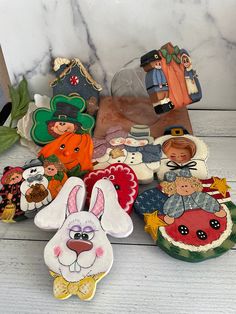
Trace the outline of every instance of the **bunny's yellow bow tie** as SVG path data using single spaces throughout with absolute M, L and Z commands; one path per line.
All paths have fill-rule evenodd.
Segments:
M 92 276 L 86 277 L 77 282 L 69 282 L 65 280 L 62 276 L 50 271 L 51 276 L 54 277 L 53 290 L 54 296 L 58 299 L 66 299 L 73 295 L 77 295 L 81 300 L 88 300 L 92 299 L 95 293 L 97 284 L 105 275 L 105 273 L 100 273 Z

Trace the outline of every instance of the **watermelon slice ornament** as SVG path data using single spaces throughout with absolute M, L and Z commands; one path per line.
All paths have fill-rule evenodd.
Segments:
M 172 172 L 166 172 L 164 179 L 160 184 L 159 189 L 168 196 L 164 204 L 156 202 L 156 208 L 151 212 L 144 209 L 143 213 L 145 224 L 145 231 L 149 233 L 159 247 L 172 257 L 190 262 L 198 262 L 219 256 L 226 252 L 236 244 L 236 206 L 232 202 L 228 191 L 229 187 L 225 179 L 214 177 L 204 180 L 200 180 L 192 176 L 188 169 L 182 169 L 177 175 Z

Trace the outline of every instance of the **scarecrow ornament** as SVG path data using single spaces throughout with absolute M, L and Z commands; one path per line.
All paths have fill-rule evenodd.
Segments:
M 21 193 L 21 197 L 20 202 L 21 210 L 24 211 L 26 216 L 31 218 L 38 211 L 43 207 L 47 205 L 52 199 L 50 191 L 48 189 L 48 181 L 44 174 L 44 168 L 41 161 L 38 159 L 34 159 L 25 163 L 23 167 L 24 171 L 22 175 L 24 179 L 20 187 Z
M 159 167 L 157 173 L 159 179 L 163 180 L 165 173 L 169 171 L 178 172 L 184 168 L 188 168 L 192 175 L 200 179 L 204 179 L 208 177 L 208 171 L 206 163 L 208 156 L 208 150 L 207 145 L 203 141 L 196 137 L 192 135 L 188 134 L 187 130 L 180 126 L 173 126 L 166 129 L 163 136 L 155 139 L 154 144 L 157 145 L 161 145 L 162 155 Z
M 35 224 L 40 228 L 47 230 L 53 229 L 58 231 L 47 244 L 44 250 L 44 259 L 51 275 L 54 279 L 53 288 L 53 292 L 56 299 L 66 299 L 74 295 L 78 297 L 82 300 L 91 300 L 94 296 L 98 282 L 109 273 L 113 263 L 113 250 L 107 234 L 116 237 L 121 238 L 129 236 L 133 230 L 132 220 L 119 204 L 115 187 L 110 180 L 102 179 L 97 181 L 92 190 L 90 206 L 88 211 L 83 210 L 86 192 L 84 183 L 80 178 L 70 177 L 67 181 L 55 200 L 48 206 L 38 213 L 35 219 Z
M 135 205 L 135 209 L 138 208 L 138 213 L 143 215 L 145 223 L 145 231 L 150 233 L 156 244 L 168 254 L 175 258 L 190 262 L 199 262 L 211 258 L 219 256 L 235 245 L 236 239 L 236 207 L 232 202 L 228 190 L 227 182 L 223 191 L 223 183 L 225 180 L 215 177 L 207 179 L 201 180 L 191 175 L 190 170 L 186 168 L 181 170 L 177 173 L 170 171 L 165 174 L 164 179 L 157 188 L 158 194 L 163 196 L 156 200 L 156 204 L 150 209 L 149 200 L 143 201 L 141 208 L 140 204 Z M 136 202 L 140 202 L 144 191 L 137 199 Z M 216 187 L 220 180 L 221 191 Z
M 24 211 L 21 210 L 20 200 L 21 196 L 20 186 L 24 180 L 22 175 L 24 170 L 20 167 L 14 167 L 8 166 L 4 168 L 3 174 L 1 180 L 2 187 L 0 191 L 0 195 L 2 198 L 0 205 L 0 211 L 1 215 L 0 218 L 3 222 L 10 223 L 14 223 L 14 222 L 26 219 Z
M 31 131 L 31 136 L 35 143 L 40 145 L 44 145 L 50 142 L 59 137 L 67 132 L 78 134 L 91 133 L 95 123 L 94 118 L 88 114 L 84 112 L 86 106 L 85 101 L 83 98 L 76 96 L 69 97 L 61 95 L 57 95 L 51 99 L 50 106 L 50 110 L 43 108 L 36 109 L 33 115 L 33 125 Z

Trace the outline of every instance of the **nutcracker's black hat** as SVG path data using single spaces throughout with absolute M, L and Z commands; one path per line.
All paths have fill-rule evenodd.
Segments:
M 150 51 L 142 56 L 141 55 L 140 62 L 140 66 L 143 67 L 153 61 L 160 60 L 161 60 L 161 58 L 159 54 L 158 50 L 153 50 L 151 51 Z

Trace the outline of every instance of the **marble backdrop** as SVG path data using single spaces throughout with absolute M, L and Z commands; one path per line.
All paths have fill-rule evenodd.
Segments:
M 94 77 L 103 87 L 103 94 L 109 94 L 111 81 L 115 73 L 126 64 L 149 50 L 157 48 L 169 41 L 181 47 L 187 48 L 192 55 L 194 66 L 198 73 L 202 86 L 204 96 L 202 101 L 192 106 L 192 108 L 209 108 L 236 109 L 235 101 L 236 95 L 236 34 L 235 30 L 236 0 L 96 0 L 20 0 L 14 1 L 0 0 L 0 43 L 2 47 L 12 83 L 19 81 L 24 74 L 28 80 L 31 93 L 40 93 L 50 96 L 52 92 L 48 84 L 53 77 L 51 70 L 51 61 L 55 56 L 71 57 L 79 57 Z

